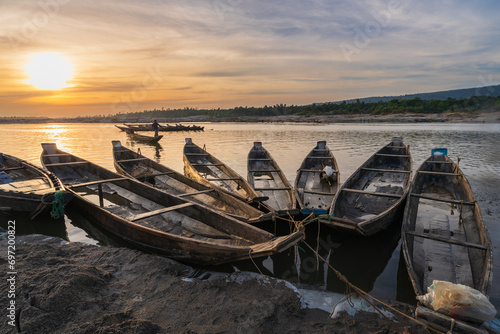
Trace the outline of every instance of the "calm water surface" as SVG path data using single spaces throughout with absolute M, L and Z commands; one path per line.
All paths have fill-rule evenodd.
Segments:
M 460 157 L 460 167 L 467 176 L 478 201 L 493 244 L 495 269 L 493 286 L 490 296 L 491 301 L 500 310 L 500 204 L 498 192 L 500 186 L 500 124 L 334 124 L 330 125 L 292 124 L 260 124 L 206 123 L 204 132 L 191 132 L 165 133 L 159 145 L 151 146 L 130 142 L 124 133 L 110 124 L 30 124 L 0 125 L 0 151 L 40 165 L 41 142 L 56 142 L 59 148 L 113 170 L 111 140 L 121 140 L 123 144 L 134 149 L 140 149 L 143 154 L 179 171 L 183 172 L 182 151 L 185 137 L 191 137 L 195 143 L 201 146 L 206 145 L 207 150 L 246 177 L 246 157 L 254 141 L 261 141 L 263 145 L 273 156 L 292 184 L 302 160 L 319 140 L 325 140 L 337 159 L 342 183 L 361 164 L 378 149 L 389 142 L 392 136 L 403 136 L 405 144 L 410 145 L 415 170 L 430 154 L 431 148 L 446 147 L 451 158 L 455 160 Z M 361 238 L 342 234 L 314 224 L 306 228 L 307 240 L 334 267 L 339 270 L 355 284 L 377 297 L 410 302 L 414 300 L 400 252 L 400 221 L 396 221 L 391 229 L 372 238 Z M 326 270 L 326 265 L 318 263 L 315 255 L 304 246 L 295 254 L 289 252 L 256 262 L 262 272 L 312 289 L 342 292 L 346 286 Z M 98 230 L 77 213 L 67 212 L 65 225 L 45 227 L 41 232 L 51 235 L 60 235 L 72 241 L 105 244 L 113 244 L 117 241 Z M 51 225 L 26 222 L 23 230 L 27 233 L 40 231 L 40 226 Z M 257 271 L 252 263 L 243 262 L 237 264 L 239 269 Z M 2 227 L 8 218 L 0 216 Z

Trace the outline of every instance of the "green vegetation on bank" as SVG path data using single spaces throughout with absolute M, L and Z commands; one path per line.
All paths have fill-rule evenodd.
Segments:
M 164 108 L 114 115 L 117 117 L 126 119 L 147 117 L 152 118 L 184 117 L 191 116 L 235 117 L 246 116 L 268 116 L 291 115 L 384 115 L 409 113 L 426 114 L 431 114 L 449 112 L 467 112 L 496 111 L 500 110 L 500 96 L 496 97 L 484 96 L 473 96 L 475 97 L 459 99 L 449 98 L 445 100 L 423 100 L 418 97 L 411 99 L 394 99 L 387 102 L 374 102 L 368 103 L 359 101 L 352 103 L 343 102 L 341 103 L 319 103 L 303 106 L 279 104 L 273 106 L 255 107 L 238 107 L 227 109 L 200 109 L 187 107 L 182 109 L 176 109 Z
M 425 115 L 447 113 L 487 113 L 500 111 L 500 96 L 474 96 L 469 98 L 449 98 L 441 100 L 435 99 L 427 100 L 416 97 L 411 99 L 397 98 L 384 102 L 367 102 L 359 100 L 351 102 L 316 103 L 302 106 L 294 105 L 277 104 L 273 106 L 253 107 L 237 107 L 226 109 L 201 109 L 188 107 L 180 109 L 165 108 L 114 114 L 93 116 L 83 116 L 71 118 L 67 117 L 56 118 L 58 122 L 131 122 L 152 119 L 166 120 L 197 116 L 216 118 L 232 118 L 248 116 L 252 117 L 293 116 L 360 116 L 416 114 L 425 119 Z M 54 118 L 42 117 L 0 117 L 0 123 L 46 123 L 53 122 Z

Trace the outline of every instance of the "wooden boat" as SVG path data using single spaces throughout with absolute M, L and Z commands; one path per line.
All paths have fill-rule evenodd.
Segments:
M 135 141 L 151 143 L 158 143 L 161 138 L 162 140 L 163 136 L 164 135 L 154 136 L 150 136 L 142 135 L 134 133 L 127 133 L 127 135 L 131 140 Z
M 292 246 L 302 238 L 302 232 L 297 232 L 281 237 L 275 237 L 267 232 L 211 209 L 172 195 L 130 178 L 122 176 L 92 163 L 60 150 L 53 144 L 42 144 L 43 150 L 41 157 L 42 164 L 60 178 L 66 186 L 75 196 L 72 204 L 102 228 L 141 249 L 170 257 L 183 262 L 201 264 L 217 264 L 270 255 L 284 250 Z
M 340 184 L 339 180 L 340 176 L 336 160 L 333 154 L 326 145 L 326 141 L 318 141 L 316 147 L 312 149 L 303 161 L 297 172 L 294 188 L 296 198 L 298 202 L 299 206 L 303 213 L 307 214 L 313 212 L 319 214 L 323 214 L 327 213 L 331 206 L 333 198 L 338 190 Z M 330 171 L 331 175 L 326 175 L 326 171 Z
M 192 126 L 178 124 L 174 125 L 164 124 L 159 127 L 158 131 L 162 132 L 183 131 L 203 131 L 205 127 L 201 126 L 191 125 Z M 152 123 L 142 124 L 129 124 L 124 123 L 124 125 L 122 126 L 115 125 L 124 131 L 128 129 L 135 131 L 154 131 L 152 127 Z
M 382 148 L 372 156 L 346 180 L 335 196 L 329 214 L 320 221 L 334 228 L 367 236 L 372 235 L 385 229 L 393 222 L 394 218 L 402 213 L 406 197 L 411 184 L 412 168 L 412 162 L 409 147 L 404 145 L 402 137 L 394 137 L 390 143 Z
M 248 175 L 248 181 L 252 187 L 260 197 L 268 197 L 269 199 L 261 203 L 279 215 L 292 215 L 300 213 L 296 206 L 296 200 L 294 196 L 292 188 L 286 177 L 276 162 L 268 151 L 263 147 L 261 142 L 255 142 L 248 155 L 247 163 Z
M 26 161 L 7 154 L 0 153 L 0 211 L 27 213 L 32 219 L 41 213 L 50 209 L 55 209 L 51 215 L 55 218 L 59 218 L 63 213 L 63 209 L 66 204 L 73 196 L 65 190 L 61 182 L 52 174 Z M 53 208 L 53 203 L 59 207 Z
M 185 198 L 191 201 L 222 211 L 231 216 L 240 220 L 251 223 L 273 219 L 271 214 L 266 214 L 243 201 L 236 198 L 224 192 L 218 191 L 214 188 L 205 184 L 200 183 L 148 158 L 121 145 L 121 141 L 113 141 L 113 150 L 114 164 L 118 173 L 151 184 L 160 189 L 174 195 Z
M 122 131 L 126 131 L 130 128 L 128 126 L 124 125 L 115 125 L 115 127 L 116 127 Z
M 244 201 L 251 202 L 259 202 L 268 199 L 260 197 L 247 181 L 231 168 L 205 150 L 194 144 L 190 138 L 186 138 L 183 157 L 184 165 L 184 171 L 185 175 L 199 182 L 215 187 L 215 188 L 228 193 Z
M 466 177 L 458 167 L 447 155 L 447 149 L 434 149 L 432 154 L 417 170 L 410 190 L 405 208 L 402 227 L 402 250 L 411 282 L 417 296 L 425 295 L 429 286 L 436 280 L 446 281 L 471 287 L 488 296 L 492 279 L 492 249 L 490 239 L 479 208 Z M 441 322 L 442 315 L 434 315 L 433 311 L 420 307 L 417 313 L 431 323 Z

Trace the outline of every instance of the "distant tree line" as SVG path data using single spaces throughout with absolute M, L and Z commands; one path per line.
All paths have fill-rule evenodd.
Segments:
M 444 100 L 424 100 L 418 97 L 411 99 L 393 99 L 387 102 L 363 102 L 359 100 L 353 103 L 347 103 L 346 101 L 339 103 L 318 103 L 300 106 L 296 105 L 277 104 L 273 106 L 254 107 L 242 106 L 226 109 L 202 109 L 185 107 L 181 109 L 175 109 L 165 108 L 141 111 L 115 115 L 114 117 L 135 118 L 141 118 L 145 117 L 154 118 L 182 117 L 191 116 L 220 116 L 224 117 L 253 116 L 303 115 L 381 115 L 410 113 L 425 114 L 429 114 L 449 112 L 471 112 L 500 110 L 500 96 L 496 97 L 488 96 L 474 96 L 474 97 L 458 99 L 452 98 L 448 98 Z

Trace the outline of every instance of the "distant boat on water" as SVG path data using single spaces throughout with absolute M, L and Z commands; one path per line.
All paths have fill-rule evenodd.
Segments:
M 188 125 L 183 125 L 179 124 L 173 125 L 166 124 L 164 125 L 160 125 L 158 129 L 159 132 L 183 131 L 204 131 L 204 126 Z M 153 131 L 152 123 L 150 124 L 131 124 L 125 123 L 122 125 L 114 125 L 118 128 L 123 131 L 129 130 L 138 131 Z

